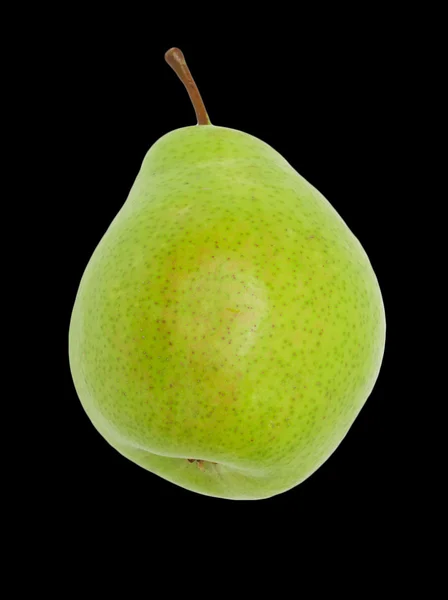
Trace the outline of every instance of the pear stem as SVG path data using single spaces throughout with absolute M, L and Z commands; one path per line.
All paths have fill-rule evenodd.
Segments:
M 188 67 L 183 54 L 180 49 L 174 47 L 165 52 L 165 60 L 170 65 L 184 85 L 188 93 L 196 114 L 198 125 L 210 125 L 211 123 L 209 118 L 203 101 L 198 88 L 194 80 Z

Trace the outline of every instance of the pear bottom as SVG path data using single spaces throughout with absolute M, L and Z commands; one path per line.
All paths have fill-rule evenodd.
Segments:
M 294 463 L 289 465 L 274 465 L 270 467 L 258 468 L 254 466 L 246 468 L 232 464 L 231 460 L 218 463 L 214 461 L 177 457 L 162 456 L 143 449 L 134 447 L 114 438 L 114 434 L 109 431 L 107 426 L 103 427 L 92 419 L 97 430 L 109 444 L 123 456 L 148 471 L 164 479 L 185 489 L 208 496 L 232 500 L 259 500 L 269 498 L 287 491 L 301 483 L 311 475 L 324 463 L 337 447 L 348 431 L 349 427 L 339 433 L 339 438 L 331 448 L 327 447 L 324 455 L 314 457 L 313 466 Z

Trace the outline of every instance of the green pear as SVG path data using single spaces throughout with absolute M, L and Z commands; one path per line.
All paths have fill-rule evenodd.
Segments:
M 173 47 L 165 56 L 188 89 L 199 124 L 175 130 L 159 139 L 149 150 L 127 199 L 93 253 L 82 278 L 73 308 L 69 336 L 69 356 L 72 375 L 81 403 L 96 429 L 121 455 L 178 486 L 206 495 L 231 499 L 263 499 L 289 490 L 309 477 L 332 454 L 347 433 L 372 390 L 380 370 L 385 344 L 385 316 L 380 287 L 363 247 L 328 201 L 270 146 L 245 132 L 212 125 L 181 52 Z

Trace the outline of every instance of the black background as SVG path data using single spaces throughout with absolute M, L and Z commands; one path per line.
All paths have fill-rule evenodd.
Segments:
M 396 228 L 406 217 L 400 214 L 399 182 L 402 168 L 399 149 L 405 128 L 402 105 L 409 62 L 391 24 L 362 20 L 357 27 L 302 23 L 295 35 L 262 30 L 247 37 L 233 35 L 232 29 L 218 35 L 161 34 L 154 25 L 149 33 L 133 36 L 125 26 L 103 27 L 83 21 L 74 31 L 61 31 L 46 45 L 43 41 L 46 80 L 51 93 L 45 94 L 45 113 L 53 131 L 47 160 L 57 166 L 60 178 L 51 211 L 57 209 L 59 227 L 52 231 L 60 249 L 60 256 L 51 255 L 50 265 L 58 280 L 58 302 L 54 309 L 59 338 L 52 367 L 57 387 L 47 400 L 48 426 L 41 448 L 46 462 L 39 475 L 45 477 L 40 499 L 51 522 L 65 527 L 91 526 L 91 531 L 108 530 L 133 533 L 137 536 L 179 535 L 187 527 L 200 542 L 203 536 L 228 536 L 243 540 L 248 527 L 265 536 L 276 534 L 296 536 L 335 525 L 343 531 L 381 532 L 407 531 L 403 508 L 416 491 L 407 476 L 409 456 L 403 448 L 405 396 L 400 392 L 403 370 L 398 323 L 403 315 L 397 296 L 400 285 L 400 242 Z M 342 444 L 321 468 L 297 488 L 267 500 L 238 502 L 205 497 L 182 489 L 155 476 L 122 457 L 101 438 L 84 413 L 72 383 L 67 356 L 67 340 L 70 315 L 82 273 L 99 240 L 126 199 L 147 149 L 165 132 L 195 123 L 194 113 L 183 86 L 164 60 L 164 52 L 174 44 L 182 49 L 204 99 L 212 123 L 246 131 L 273 146 L 330 201 L 365 247 L 382 289 L 388 326 L 385 359 L 373 392 Z M 57 269 L 62 255 L 64 271 Z

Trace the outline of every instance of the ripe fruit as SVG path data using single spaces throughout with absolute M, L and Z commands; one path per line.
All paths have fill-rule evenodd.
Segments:
M 93 424 L 111 445 L 131 460 L 177 485 L 208 495 L 236 499 L 262 499 L 292 488 L 313 473 L 332 453 L 344 437 L 373 388 L 382 362 L 385 339 L 385 314 L 377 280 L 364 249 L 328 201 L 267 144 L 243 132 L 211 125 L 199 94 L 179 49 L 171 49 L 166 57 L 186 85 L 196 110 L 199 125 L 176 130 L 160 138 L 147 153 L 128 198 L 98 245 L 82 277 L 71 318 L 69 341 L 70 365 L 78 395 Z

